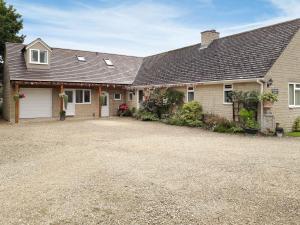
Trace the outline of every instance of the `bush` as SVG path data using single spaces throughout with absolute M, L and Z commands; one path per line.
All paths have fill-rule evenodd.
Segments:
M 144 121 L 158 121 L 159 119 L 155 113 L 154 115 L 154 113 L 143 110 L 139 110 L 133 114 L 134 117 L 139 120 Z
M 214 132 L 227 133 L 242 133 L 243 131 L 243 130 L 237 123 L 230 121 L 225 118 L 221 117 L 217 115 L 211 114 L 206 114 L 208 115 L 204 115 L 203 119 L 204 125 L 204 126 L 206 129 L 213 130 Z
M 239 115 L 242 123 L 245 128 L 255 129 L 259 129 L 259 125 L 257 121 L 254 119 L 254 115 L 255 115 L 254 111 L 248 110 L 247 110 L 244 108 L 240 110 Z
M 167 90 L 155 89 L 150 95 L 143 103 L 142 101 L 142 106 L 143 110 L 156 114 L 158 118 L 164 118 L 169 117 L 170 113 L 174 110 L 175 107 L 179 106 L 183 103 L 184 93 L 177 91 L 178 90 L 168 89 Z
M 298 117 L 295 121 L 293 127 L 293 131 L 296 132 L 300 132 L 300 117 Z
M 174 115 L 168 120 L 167 121 L 168 124 L 181 126 L 200 127 L 201 127 L 203 123 L 202 124 L 201 118 L 202 120 L 202 107 L 198 102 L 194 101 L 186 103 L 185 103 L 182 108 L 182 109 L 178 110 L 180 111 Z

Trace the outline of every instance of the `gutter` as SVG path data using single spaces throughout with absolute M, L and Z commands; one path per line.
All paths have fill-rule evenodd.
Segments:
M 263 102 L 260 102 L 260 118 L 261 128 L 263 124 Z M 256 81 L 259 85 L 260 83 L 260 94 L 263 94 L 264 90 L 264 80 L 258 80 Z
M 173 87 L 190 86 L 204 85 L 215 84 L 221 84 L 228 83 L 226 84 L 237 83 L 255 82 L 259 81 L 258 80 L 257 78 L 253 79 L 244 79 L 226 80 L 213 81 L 199 82 L 185 83 L 169 84 L 151 85 L 138 85 L 134 86 L 134 85 L 130 87 L 131 89 L 134 88 L 154 88 L 169 87 Z

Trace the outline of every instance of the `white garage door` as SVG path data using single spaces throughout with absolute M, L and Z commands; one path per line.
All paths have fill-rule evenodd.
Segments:
M 42 88 L 21 88 L 19 92 L 25 94 L 25 98 L 21 99 L 20 100 L 20 118 L 43 118 L 52 117 L 52 89 Z

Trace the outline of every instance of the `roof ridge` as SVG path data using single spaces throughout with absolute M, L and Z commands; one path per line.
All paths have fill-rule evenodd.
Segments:
M 299 21 L 300 23 L 300 18 L 297 18 L 292 20 L 280 22 L 279 23 L 271 24 L 266 26 L 260 27 L 245 31 L 237 33 L 222 37 L 218 39 L 215 40 L 218 40 L 228 38 L 230 37 L 242 35 L 248 33 L 255 32 L 255 31 L 264 29 L 273 27 L 285 24 L 290 23 L 297 21 Z

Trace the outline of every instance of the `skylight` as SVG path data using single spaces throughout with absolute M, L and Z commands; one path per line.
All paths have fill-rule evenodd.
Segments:
M 107 66 L 114 66 L 114 65 L 110 59 L 104 59 L 105 62 Z
M 85 62 L 86 60 L 86 58 L 82 56 L 77 56 L 78 61 L 80 61 Z

